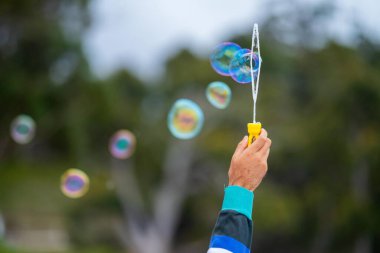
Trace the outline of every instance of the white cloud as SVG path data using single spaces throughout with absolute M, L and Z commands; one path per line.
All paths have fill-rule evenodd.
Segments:
M 167 56 L 175 52 L 180 47 L 187 46 L 199 52 L 204 53 L 230 34 L 234 30 L 238 33 L 240 29 L 245 29 L 254 24 L 255 18 L 255 3 L 251 0 L 236 0 L 232 1 L 216 0 L 183 0 L 179 1 L 173 0 L 141 0 L 137 1 L 117 0 L 95 0 L 90 7 L 94 18 L 94 23 L 85 36 L 84 43 L 91 64 L 95 72 L 101 76 L 109 73 L 121 66 L 131 69 L 141 76 L 152 77 L 161 71 Z
M 240 33 L 244 31 L 248 31 L 255 21 L 259 21 L 264 10 L 259 10 L 259 2 L 263 6 L 266 1 L 242 0 L 140 0 L 133 1 L 128 0 L 93 0 L 90 8 L 93 18 L 93 24 L 84 37 L 84 43 L 86 52 L 93 70 L 99 76 L 104 76 L 111 73 L 117 69 L 125 67 L 132 70 L 141 77 L 147 79 L 157 76 L 163 69 L 164 62 L 168 56 L 175 53 L 178 49 L 185 46 L 200 54 L 207 54 L 215 45 L 231 35 Z M 330 32 L 341 38 L 347 36 L 348 31 L 352 25 L 352 16 L 371 30 L 380 32 L 378 25 L 380 18 L 377 12 L 379 5 L 375 0 L 363 0 L 359 2 L 351 0 L 337 0 L 339 12 L 331 22 Z M 309 2 L 316 2 L 321 0 L 309 0 Z

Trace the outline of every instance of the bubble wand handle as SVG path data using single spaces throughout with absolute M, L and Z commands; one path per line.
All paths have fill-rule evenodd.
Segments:
M 248 146 L 250 146 L 254 140 L 258 138 L 261 132 L 261 130 L 262 126 L 260 122 L 255 122 L 257 123 L 249 123 L 247 124 L 248 134 Z
M 261 59 L 260 50 L 259 37 L 258 26 L 259 25 L 255 24 L 254 25 L 252 36 L 252 44 L 250 61 L 251 73 L 252 92 L 253 102 L 253 122 L 247 124 L 248 136 L 248 146 L 250 146 L 254 140 L 255 139 L 257 139 L 261 132 L 261 130 L 262 126 L 260 122 L 256 122 L 256 103 L 258 95 L 259 83 L 261 64 L 262 60 Z M 257 49 L 259 60 L 259 65 L 256 83 L 255 82 L 255 78 L 253 64 L 253 54 L 255 50 L 256 49 Z

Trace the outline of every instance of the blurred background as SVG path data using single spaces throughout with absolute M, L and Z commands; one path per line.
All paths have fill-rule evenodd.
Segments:
M 184 253 L 207 252 L 209 238 L 221 206 L 230 159 L 237 143 L 246 132 L 246 123 L 251 120 L 252 100 L 250 86 L 238 84 L 214 73 L 207 58 L 214 47 L 225 40 L 235 42 L 244 47 L 250 47 L 253 22 L 259 23 L 263 63 L 258 108 L 258 119 L 268 131 L 273 142 L 268 174 L 255 196 L 253 251 L 270 253 L 323 252 L 380 253 L 380 3 L 375 0 L 350 1 L 212 0 L 201 1 L 149 0 L 35 0 L 21 1 L 1 0 L 0 5 L 0 252 L 21 253 L 61 252 L 66 253 L 108 253 L 117 252 L 140 253 Z M 191 99 L 201 106 L 206 117 L 202 132 L 192 140 L 179 140 L 170 135 L 166 122 L 167 114 L 174 102 L 183 97 Z M 60 177 L 68 168 L 78 168 L 87 173 L 91 181 L 89 193 L 79 199 L 68 199 L 60 191 Z M 127 160 L 115 160 L 108 152 L 109 139 L 118 129 L 127 129 L 135 134 L 137 142 L 135 154 Z M 10 138 L 10 123 L 19 114 L 29 114 L 36 122 L 36 135 L 29 144 L 19 145 Z M 232 89 L 231 105 L 225 110 L 216 110 L 206 101 L 205 90 L 210 81 L 225 81 Z

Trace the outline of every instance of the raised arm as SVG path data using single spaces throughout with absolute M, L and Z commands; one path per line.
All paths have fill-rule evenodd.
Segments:
M 267 171 L 267 161 L 270 151 L 271 141 L 267 136 L 267 131 L 263 128 L 260 136 L 253 144 L 247 147 L 247 136 L 239 143 L 232 158 L 228 175 L 229 177 L 229 185 L 225 190 L 223 205 L 211 237 L 210 246 L 208 253 L 249 253 L 252 241 L 252 215 L 254 195 L 253 191 L 259 186 Z

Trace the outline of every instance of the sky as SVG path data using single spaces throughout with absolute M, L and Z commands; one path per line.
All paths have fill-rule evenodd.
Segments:
M 276 7 L 270 4 L 274 0 L 171 0 L 93 0 L 90 5 L 90 11 L 92 18 L 92 24 L 84 34 L 83 39 L 84 48 L 92 69 L 96 76 L 103 78 L 119 69 L 127 68 L 139 77 L 146 80 L 152 80 L 159 77 L 163 73 L 165 62 L 168 58 L 183 48 L 188 48 L 198 55 L 207 55 L 219 43 L 235 35 L 249 32 L 254 23 L 262 21 L 267 13 Z M 380 5 L 377 0 L 336 0 L 337 8 L 337 13 L 326 28 L 333 37 L 345 43 L 350 43 L 353 24 L 359 22 L 364 29 L 380 39 L 380 17 L 379 13 Z M 313 5 L 325 0 L 294 0 Z M 287 2 L 281 1 L 283 5 Z

